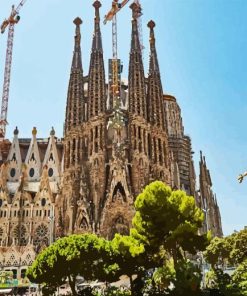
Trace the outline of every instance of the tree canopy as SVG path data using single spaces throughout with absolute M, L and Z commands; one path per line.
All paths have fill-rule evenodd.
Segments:
M 83 276 L 86 280 L 101 279 L 105 280 L 109 275 L 105 262 L 108 262 L 107 257 L 110 257 L 111 249 L 109 242 L 92 234 L 85 234 L 83 235 L 73 235 L 59 239 L 53 244 L 40 253 L 37 257 L 31 268 L 28 269 L 27 275 L 31 281 L 38 283 L 45 283 L 50 286 L 57 286 L 63 284 L 68 278 L 73 295 L 77 295 L 75 291 L 75 285 L 76 277 L 79 275 Z M 110 274 L 113 276 L 114 266 L 112 266 Z
M 186 277 L 186 289 L 193 291 L 198 291 L 200 278 L 196 271 L 186 259 L 188 252 L 194 254 L 199 250 L 204 250 L 208 242 L 207 235 L 199 235 L 199 230 L 202 226 L 204 218 L 203 212 L 196 206 L 194 198 L 181 191 L 172 191 L 170 187 L 159 181 L 156 181 L 148 185 L 136 199 L 135 204 L 136 211 L 133 221 L 133 227 L 128 235 L 116 234 L 112 241 L 108 241 L 93 234 L 72 235 L 58 240 L 40 253 L 27 273 L 29 279 L 33 282 L 45 284 L 45 293 L 52 295 L 54 290 L 68 279 L 73 295 L 76 295 L 75 283 L 78 275 L 89 281 L 95 280 L 112 282 L 118 280 L 121 275 L 127 275 L 130 279 L 132 295 L 134 295 L 133 275 L 137 275 L 136 283 L 140 284 L 147 270 L 159 268 L 156 273 L 156 279 L 160 286 L 168 286 L 172 285 L 177 294 L 183 287 L 182 283 Z
M 247 295 L 247 230 L 245 229 L 240 231 L 223 238 L 214 238 L 209 245 L 204 253 L 204 257 L 206 261 L 210 263 L 212 267 L 211 275 L 213 279 L 214 286 L 220 290 L 225 295 L 232 295 L 236 296 L 241 295 Z M 225 268 L 229 265 L 236 268 L 231 276 L 225 272 Z
M 159 181 L 155 181 L 146 187 L 141 194 L 139 194 L 135 202 L 136 213 L 133 219 L 133 225 L 139 238 L 143 240 L 146 245 L 157 250 L 162 246 L 165 249 L 170 251 L 176 263 L 177 256 L 181 256 L 181 250 L 195 254 L 197 250 L 204 250 L 208 242 L 206 235 L 199 235 L 198 231 L 202 226 L 204 218 L 203 212 L 196 206 L 194 197 L 185 195 L 187 194 L 182 190 L 172 191 L 170 187 Z

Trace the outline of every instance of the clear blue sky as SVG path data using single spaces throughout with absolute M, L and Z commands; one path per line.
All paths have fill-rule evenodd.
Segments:
M 200 149 L 205 154 L 212 178 L 214 190 L 217 194 L 221 210 L 223 226 L 225 234 L 231 233 L 234 229 L 238 230 L 247 225 L 247 180 L 239 185 L 236 179 L 239 173 L 247 170 L 247 134 L 246 130 L 247 98 L 247 0 L 142 0 L 144 12 L 143 19 L 143 36 L 145 47 L 145 63 L 147 71 L 148 53 L 148 39 L 146 23 L 152 18 L 157 24 L 156 31 L 157 47 L 164 89 L 166 93 L 174 95 L 180 104 L 186 133 L 191 136 L 195 158 L 196 169 Z M 32 126 L 38 127 L 38 137 L 47 137 L 51 126 L 55 127 L 58 136 L 62 136 L 67 90 L 73 47 L 74 26 L 72 20 L 79 15 L 84 21 L 82 28 L 82 45 L 84 70 L 87 74 L 93 27 L 93 12 L 91 0 L 75 0 L 71 1 L 51 0 L 34 1 L 28 0 L 20 13 L 22 19 L 16 27 L 8 119 L 8 137 L 12 138 L 12 132 L 16 124 L 20 130 L 20 137 L 30 137 Z M 119 14 L 119 54 L 124 64 L 124 76 L 127 77 L 129 46 L 130 48 L 130 9 L 126 7 Z M 111 25 L 102 26 L 105 63 L 111 55 Z M 2 86 L 7 34 L 0 36 L 0 86 Z M 17 0 L 0 0 L 0 21 L 8 16 L 12 4 L 18 4 Z M 102 0 L 101 17 L 107 12 L 111 5 L 111 0 Z

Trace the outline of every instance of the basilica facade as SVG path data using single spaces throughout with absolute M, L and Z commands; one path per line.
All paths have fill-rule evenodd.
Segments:
M 141 47 L 138 30 L 138 4 L 131 4 L 132 21 L 131 44 L 129 58 L 128 83 L 121 81 L 121 67 L 119 67 L 119 100 L 117 105 L 113 97 L 110 73 L 107 80 L 105 76 L 105 67 L 100 26 L 100 1 L 96 0 L 93 5 L 95 11 L 94 26 L 89 72 L 85 74 L 83 70 L 83 58 L 81 52 L 81 29 L 82 21 L 79 17 L 74 20 L 75 30 L 74 49 L 67 96 L 64 135 L 61 139 L 57 137 L 53 127 L 48 138 L 39 138 L 37 129 L 33 128 L 31 138 L 26 139 L 19 137 L 19 129 L 15 128 L 13 141 L 5 140 L 0 147 L 0 265 L 3 269 L 14 270 L 18 277 L 23 275 L 25 270 L 33 261 L 38 252 L 60 237 L 75 233 L 92 232 L 110 239 L 117 232 L 128 235 L 134 213 L 134 200 L 146 185 L 155 180 L 161 180 L 175 189 L 185 190 L 187 194 L 194 196 L 196 203 L 205 213 L 205 221 L 202 232 L 211 229 L 213 236 L 222 236 L 222 230 L 220 212 L 215 195 L 212 190 L 212 182 L 205 158 L 201 153 L 199 181 L 197 185 L 190 137 L 185 135 L 180 108 L 175 97 L 165 93 L 162 84 L 156 49 L 155 25 L 153 21 L 148 22 L 150 50 L 150 57 L 148 75 L 144 71 Z

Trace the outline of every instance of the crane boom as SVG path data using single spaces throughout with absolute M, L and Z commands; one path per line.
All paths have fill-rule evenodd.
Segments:
M 113 97 L 113 105 L 114 109 L 118 104 L 119 107 L 120 93 L 119 70 L 120 68 L 119 63 L 120 65 L 120 61 L 118 58 L 117 43 L 118 45 L 117 38 L 117 18 L 116 16 L 119 11 L 130 1 L 128 0 L 124 0 L 120 3 L 119 4 L 118 0 L 113 0 L 111 10 L 105 15 L 103 23 L 105 24 L 109 21 L 112 21 L 112 53 L 113 57 L 111 61 L 111 77 L 112 75 L 111 84 L 112 84 L 110 88 L 111 88 Z
M 7 121 L 7 116 L 9 96 L 10 81 L 11 75 L 12 58 L 13 48 L 14 34 L 14 30 L 15 24 L 16 24 L 20 21 L 19 12 L 20 10 L 26 1 L 27 0 L 22 0 L 19 4 L 16 9 L 15 9 L 13 5 L 12 8 L 11 13 L 8 19 L 5 19 L 1 25 L 0 29 L 2 34 L 3 34 L 8 26 L 9 26 L 8 33 L 7 45 L 6 54 L 5 64 L 4 79 L 3 86 L 2 101 L 0 119 L 0 140 L 3 140 L 5 137 Z

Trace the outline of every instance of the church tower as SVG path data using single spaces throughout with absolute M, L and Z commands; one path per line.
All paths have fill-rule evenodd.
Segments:
M 90 201 L 95 209 L 93 215 L 96 225 L 96 229 L 98 226 L 100 208 L 100 204 L 102 201 L 105 190 L 105 177 L 106 155 L 106 93 L 105 74 L 102 41 L 100 26 L 100 15 L 99 10 L 101 6 L 100 1 L 96 1 L 92 4 L 95 10 L 94 27 L 93 39 L 92 43 L 88 81 L 88 112 L 87 123 L 84 130 L 85 130 L 86 141 L 88 142 L 88 158 L 85 165 L 88 167 L 88 172 L 90 180 Z
M 155 43 L 155 39 L 154 30 L 155 24 L 152 20 L 148 23 L 148 27 L 150 30 L 150 54 L 149 69 L 147 83 L 147 97 L 148 113 L 149 115 L 148 120 L 150 127 L 150 135 L 148 143 L 149 150 L 149 154 L 151 159 L 152 171 L 152 179 L 156 180 L 160 180 L 165 182 L 171 186 L 170 162 L 168 146 L 168 140 L 166 120 L 166 115 L 163 108 L 163 90 L 160 73 Z
M 200 152 L 200 164 L 199 162 L 200 170 L 199 180 L 200 182 L 200 192 L 201 207 L 204 212 L 204 231 L 211 230 L 213 236 L 217 236 L 222 237 L 223 235 L 222 231 L 221 218 L 217 202 L 217 200 L 212 190 L 212 183 L 211 179 L 210 172 L 207 167 L 206 160 L 201 151 Z
M 142 56 L 142 51 L 140 43 L 138 28 L 138 22 L 139 8 L 137 4 L 133 3 L 130 7 L 132 11 L 132 22 L 131 45 L 129 59 L 128 95 L 129 99 L 129 117 L 128 124 L 130 144 L 130 161 L 132 165 L 131 172 L 131 183 L 134 196 L 135 196 L 140 192 L 140 188 L 143 188 L 147 183 L 149 179 L 148 138 L 150 134 L 149 128 L 147 126 L 147 109 L 146 92 L 145 77 Z
M 74 233 L 74 227 L 77 211 L 80 188 L 80 178 L 82 167 L 82 161 L 84 156 L 82 148 L 84 144 L 81 132 L 82 125 L 85 120 L 86 112 L 85 108 L 84 83 L 80 42 L 81 44 L 81 35 L 80 28 L 82 21 L 79 17 L 74 20 L 75 28 L 75 33 L 74 48 L 67 99 L 65 124 L 64 147 L 64 172 L 62 186 L 62 193 L 58 212 L 62 212 L 63 220 L 63 230 L 60 229 L 59 236 L 63 233 Z

